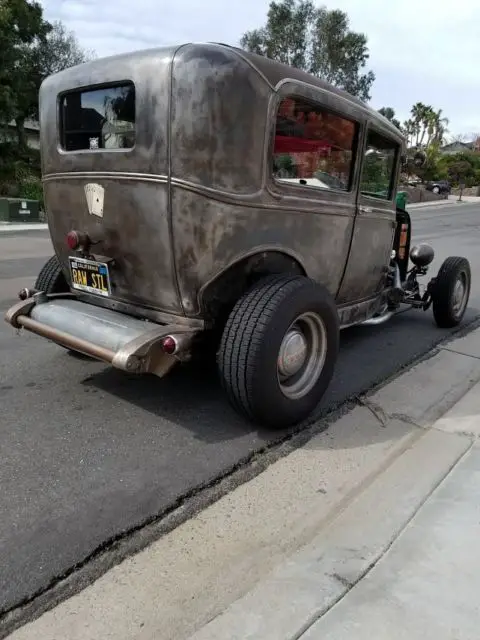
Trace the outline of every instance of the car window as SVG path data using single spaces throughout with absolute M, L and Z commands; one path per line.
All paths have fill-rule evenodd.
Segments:
M 361 176 L 360 189 L 362 194 L 389 200 L 392 197 L 394 173 L 399 145 L 395 142 L 383 136 L 372 130 L 367 133 L 367 141 Z
M 275 133 L 273 165 L 273 175 L 277 181 L 321 188 L 348 191 L 351 185 L 358 128 L 357 123 L 332 113 L 320 106 L 296 97 L 289 97 L 282 100 L 277 113 Z
M 135 90 L 133 84 L 128 83 L 121 86 L 112 86 L 89 90 L 70 92 L 63 96 L 61 103 L 61 132 L 62 146 L 66 151 L 132 148 L 135 142 Z

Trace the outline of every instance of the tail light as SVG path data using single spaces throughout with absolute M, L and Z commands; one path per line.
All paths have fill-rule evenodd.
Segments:
M 176 339 L 172 336 L 169 335 L 162 339 L 161 343 L 163 351 L 168 355 L 172 355 L 176 353 L 178 347 L 178 343 Z
M 71 230 L 66 237 L 66 241 L 68 246 L 71 250 L 75 250 L 81 247 L 87 247 L 90 243 L 90 239 L 86 233 L 79 232 L 75 230 Z

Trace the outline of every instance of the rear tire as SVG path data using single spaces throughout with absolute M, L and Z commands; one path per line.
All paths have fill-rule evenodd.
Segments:
M 251 421 L 272 428 L 284 428 L 301 422 L 315 409 L 325 392 L 332 378 L 337 358 L 339 343 L 339 318 L 334 300 L 324 287 L 305 277 L 294 275 L 273 275 L 261 280 L 238 301 L 229 316 L 222 337 L 217 360 L 223 387 L 232 406 Z
M 69 291 L 69 286 L 63 272 L 59 261 L 56 255 L 54 255 L 47 261 L 40 271 L 35 283 L 34 288 L 47 294 L 65 293 Z
M 35 283 L 34 288 L 47 294 L 69 293 L 70 289 L 57 256 L 55 254 L 46 262 L 40 271 Z M 72 355 L 78 358 L 85 359 L 91 359 L 89 356 L 73 350 L 58 343 L 54 343 L 68 351 Z
M 435 280 L 432 295 L 432 306 L 434 318 L 437 325 L 441 328 L 451 328 L 457 326 L 461 321 L 465 313 L 467 307 L 470 294 L 471 282 L 471 271 L 469 261 L 462 257 L 449 257 L 443 263 Z

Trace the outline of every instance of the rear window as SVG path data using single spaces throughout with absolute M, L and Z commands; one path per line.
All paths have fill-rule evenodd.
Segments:
M 110 149 L 128 149 L 133 147 L 135 143 L 135 87 L 131 82 L 125 84 L 73 92 L 64 95 L 61 100 L 61 139 L 63 148 L 67 151 Z

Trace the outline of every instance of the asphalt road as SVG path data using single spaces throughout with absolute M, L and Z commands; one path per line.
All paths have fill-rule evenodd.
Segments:
M 120 534 L 154 518 L 199 487 L 238 465 L 253 453 L 283 436 L 253 429 L 231 411 L 220 392 L 215 376 L 191 368 L 179 369 L 163 380 L 130 377 L 97 363 L 72 357 L 64 350 L 32 334 L 17 336 L 11 326 L 0 323 L 0 540 L 0 614 L 26 601 Z M 319 410 L 319 416 L 354 394 L 361 393 L 424 353 L 449 334 L 435 327 L 431 312 L 406 311 L 380 327 L 358 327 L 344 332 L 336 376 Z M 432 240 L 437 253 L 434 272 L 447 255 L 464 255 L 470 259 L 474 281 L 465 324 L 480 316 L 480 214 L 480 206 L 456 204 L 412 211 L 415 240 Z M 21 287 L 32 285 L 36 273 L 51 252 L 47 233 L 38 231 L 19 234 L 0 233 L 0 311 L 2 315 Z

